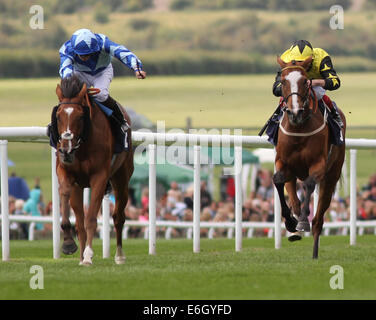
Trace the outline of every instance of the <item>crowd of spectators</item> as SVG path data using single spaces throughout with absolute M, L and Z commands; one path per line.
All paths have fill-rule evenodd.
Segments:
M 254 189 L 243 202 L 242 215 L 243 221 L 251 221 L 274 222 L 274 186 L 272 180 L 273 173 L 269 170 L 264 169 L 260 169 L 257 175 L 255 191 Z M 235 202 L 234 182 L 232 176 L 227 176 L 221 190 L 220 201 L 214 201 L 207 189 L 206 181 L 201 181 L 201 208 L 200 221 L 225 222 L 231 222 L 235 221 Z M 184 192 L 180 190 L 179 185 L 174 181 L 165 195 L 158 200 L 157 205 L 157 220 L 180 221 L 193 221 L 193 187 L 188 187 Z M 376 219 L 376 173 L 370 177 L 367 184 L 358 191 L 358 201 L 357 220 L 367 220 Z M 349 221 L 349 197 L 342 198 L 336 193 L 325 216 L 325 221 Z M 148 220 L 148 191 L 146 187 L 143 192 L 142 204 L 142 208 L 138 208 L 130 203 L 126 209 L 126 219 L 135 220 L 139 219 Z M 297 191 L 299 199 L 303 202 L 304 195 L 302 182 L 297 181 Z M 257 229 L 254 233 L 255 236 L 266 236 L 269 230 L 267 229 Z M 228 229 L 215 229 L 215 236 L 225 236 Z M 173 229 L 173 236 L 182 236 L 185 230 L 183 229 Z M 130 234 L 135 236 L 139 235 L 142 228 L 132 228 L 139 231 Z M 311 210 L 310 220 L 312 219 L 313 205 L 313 199 L 312 197 L 310 212 Z M 209 230 L 202 228 L 201 235 L 205 236 Z M 334 229 L 332 233 L 339 234 L 343 231 Z M 161 227 L 160 231 L 166 230 Z M 286 199 L 288 200 L 287 192 Z
M 243 221 L 251 221 L 274 222 L 274 188 L 272 180 L 272 172 L 265 169 L 259 169 L 257 176 L 255 189 L 243 200 L 242 217 Z M 201 194 L 200 199 L 201 205 L 200 220 L 214 222 L 235 222 L 235 197 L 233 177 L 228 176 L 222 179 L 223 185 L 220 192 L 220 199 L 216 202 L 208 190 L 205 180 L 201 182 Z M 169 189 L 157 200 L 157 220 L 178 221 L 193 221 L 193 186 L 190 186 L 183 191 L 176 182 L 172 182 Z M 38 180 L 36 180 L 35 185 L 30 191 L 26 200 L 9 195 L 9 214 L 41 216 L 51 214 L 51 202 L 45 205 Z M 367 184 L 358 190 L 357 205 L 357 220 L 369 220 L 376 219 L 376 172 L 369 179 Z M 349 221 L 349 197 L 341 198 L 336 193 L 325 216 L 325 221 Z M 142 193 L 140 205 L 134 205 L 130 199 L 125 212 L 127 220 L 148 221 L 149 209 L 149 199 L 148 188 L 144 187 Z M 10 227 L 14 234 L 13 238 L 28 239 L 28 229 L 29 223 L 19 223 L 13 222 Z M 37 223 L 35 229 L 42 234 L 46 234 L 51 231 L 51 225 Z M 129 231 L 129 237 L 138 237 L 143 235 L 143 228 L 133 226 Z M 186 229 L 173 228 L 172 233 L 173 237 L 185 236 Z M 254 236 L 264 236 L 268 234 L 269 229 L 255 229 Z M 298 197 L 302 202 L 304 195 L 302 183 L 298 180 Z M 227 229 L 215 229 L 214 237 L 226 236 Z M 201 228 L 201 235 L 206 236 L 209 229 Z M 164 232 L 167 228 L 160 228 L 159 232 Z M 313 212 L 313 201 L 311 201 L 311 212 Z M 334 230 L 333 233 L 340 233 L 340 230 Z
M 51 212 L 52 203 L 50 202 L 46 205 L 44 201 L 39 179 L 37 177 L 33 186 L 30 190 L 26 182 L 23 178 L 17 176 L 14 171 L 9 178 L 9 215 L 26 216 L 49 216 Z M 10 239 L 28 239 L 29 235 L 29 230 L 30 222 L 10 222 Z M 51 224 L 36 223 L 34 227 L 35 232 L 40 236 L 38 237 L 48 236 L 52 228 Z

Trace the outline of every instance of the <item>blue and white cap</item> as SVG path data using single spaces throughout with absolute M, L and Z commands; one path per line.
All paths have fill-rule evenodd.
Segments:
M 88 29 L 80 29 L 76 31 L 75 31 L 72 36 L 70 41 L 73 49 L 76 54 L 81 55 L 85 55 L 93 53 L 99 51 L 100 49 L 97 38 L 96 38 L 95 34 Z

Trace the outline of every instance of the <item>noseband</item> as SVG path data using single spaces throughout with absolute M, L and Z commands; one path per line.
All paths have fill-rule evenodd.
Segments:
M 302 99 L 303 103 L 303 108 L 299 108 L 299 110 L 305 110 L 309 101 L 310 94 L 311 90 L 311 87 L 309 87 L 309 89 L 306 94 L 305 96 L 304 96 L 297 92 L 293 92 L 288 95 L 289 96 L 283 97 L 282 103 L 287 104 L 288 100 L 291 96 L 296 95 L 300 97 Z
M 60 143 L 62 139 L 65 140 L 71 141 L 74 137 L 73 133 L 70 133 L 66 132 L 60 135 L 59 134 L 59 138 L 58 143 Z M 84 139 L 83 138 L 82 133 L 79 137 L 75 146 L 70 149 L 72 150 L 68 153 L 70 154 L 74 153 L 81 145 Z M 85 108 L 87 108 L 87 107 L 80 103 L 76 102 L 60 102 L 57 107 L 58 107 L 59 109 L 60 105 L 69 104 L 75 104 L 81 106 L 83 109 L 85 114 Z M 65 153 L 60 149 L 59 147 L 59 152 L 61 153 Z M 85 128 L 82 129 L 85 130 Z

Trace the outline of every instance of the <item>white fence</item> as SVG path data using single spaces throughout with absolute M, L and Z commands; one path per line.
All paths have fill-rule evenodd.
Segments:
M 266 137 L 250 136 L 190 134 L 176 133 L 154 133 L 137 131 L 132 133 L 134 143 L 147 145 L 149 150 L 149 223 L 131 222 L 127 221 L 127 225 L 148 226 L 149 254 L 156 254 L 156 226 L 191 228 L 193 233 L 193 252 L 200 252 L 200 228 L 227 228 L 235 231 L 235 251 L 242 251 L 242 228 L 250 229 L 267 227 L 273 229 L 276 249 L 281 248 L 281 231 L 284 226 L 281 223 L 281 213 L 277 191 L 275 197 L 274 223 L 242 222 L 242 200 L 241 179 L 242 157 L 242 146 L 255 147 L 271 147 Z M 185 145 L 194 146 L 194 203 L 193 222 L 180 222 L 156 221 L 156 145 Z M 235 223 L 228 223 L 200 222 L 200 145 L 219 145 L 223 142 L 234 145 L 235 151 L 234 165 L 235 177 Z M 1 173 L 2 260 L 9 260 L 10 256 L 9 247 L 9 231 L 8 182 L 7 151 L 8 141 L 33 142 L 48 142 L 45 127 L 2 127 L 0 131 Z M 323 228 L 350 228 L 350 245 L 356 245 L 356 228 L 376 227 L 375 221 L 356 222 L 356 159 L 357 149 L 371 149 L 376 148 L 376 139 L 346 139 L 346 146 L 350 151 L 350 221 L 338 223 L 325 223 Z M 52 217 L 33 217 L 30 221 L 37 222 L 40 218 L 45 218 L 53 224 L 53 258 L 58 259 L 60 255 L 60 209 L 57 179 L 55 169 L 56 161 L 55 150 L 51 149 L 52 171 L 52 192 L 53 212 Z M 103 258 L 109 257 L 110 230 L 109 207 L 109 201 L 106 196 L 103 200 L 103 221 L 98 221 L 102 225 L 103 251 Z M 315 192 L 315 201 L 317 205 L 317 192 Z M 17 217 L 11 217 L 12 221 Z

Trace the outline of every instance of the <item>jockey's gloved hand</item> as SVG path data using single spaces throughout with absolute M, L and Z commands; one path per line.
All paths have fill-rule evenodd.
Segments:
M 146 72 L 142 70 L 135 70 L 135 75 L 137 79 L 145 79 L 146 77 Z

